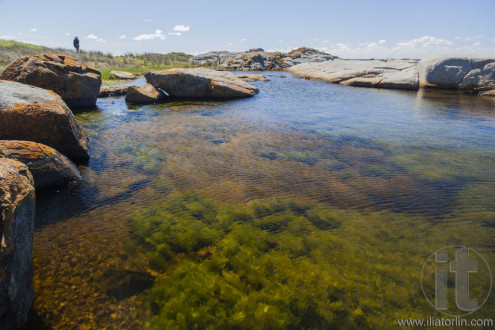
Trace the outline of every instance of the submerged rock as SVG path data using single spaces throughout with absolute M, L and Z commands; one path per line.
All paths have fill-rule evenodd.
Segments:
M 261 48 L 257 48 L 251 49 L 245 52 L 238 52 L 216 51 L 198 55 L 191 59 L 192 63 L 199 65 L 210 65 L 224 68 L 228 70 L 244 71 L 267 70 L 281 70 L 297 64 L 309 62 L 318 62 L 331 60 L 338 57 L 310 48 L 303 47 L 295 49 L 288 53 L 276 52 L 266 52 Z
M 133 74 L 128 72 L 122 71 L 111 71 L 110 73 L 116 77 L 116 78 L 124 80 L 130 80 L 138 78 Z
M 238 78 L 244 81 L 261 81 L 265 82 L 270 80 L 265 77 L 265 76 L 257 74 L 244 74 L 240 75 L 237 75 Z
M 39 143 L 23 141 L 0 141 L 0 157 L 3 157 L 17 160 L 25 164 L 33 176 L 35 188 L 39 189 L 61 185 L 80 180 L 80 175 L 76 166 L 66 157 L 54 149 Z
M 35 193 L 32 176 L 25 165 L 13 159 L 0 158 L 0 329 L 17 329 L 25 322 L 34 297 L 32 280 L 33 276 L 32 247 L 33 243 L 35 204 Z
M 434 56 L 423 59 L 419 62 L 417 68 L 420 86 L 424 88 L 443 88 L 454 89 L 473 90 L 481 88 L 486 89 L 495 89 L 495 57 L 482 57 L 480 56 L 466 57 L 438 56 Z
M 38 142 L 54 148 L 74 161 L 85 161 L 89 159 L 88 146 L 88 138 L 84 130 L 77 122 L 73 114 L 60 97 L 53 92 L 20 83 L 7 81 L 0 81 L 0 140 L 21 140 Z
M 126 102 L 134 103 L 138 104 L 145 103 L 151 103 L 159 101 L 165 98 L 167 96 L 148 83 L 142 87 L 132 86 L 128 87 L 126 94 Z
M 335 60 L 318 63 L 305 63 L 289 68 L 290 72 L 296 75 L 304 78 L 321 80 L 333 83 L 338 83 L 352 86 L 403 89 L 408 89 L 415 90 L 419 88 L 418 76 L 416 72 L 416 67 L 417 61 L 411 60 L 396 60 L 392 59 L 384 60 L 347 60 L 335 59 Z
M 192 69 L 172 69 L 160 71 L 153 71 L 145 75 L 147 82 L 157 88 L 161 89 L 167 93 L 172 97 L 180 98 L 203 99 L 230 99 L 250 97 L 258 93 L 257 88 L 243 81 L 230 72 L 224 72 L 203 68 L 196 68 Z
M 90 106 L 95 105 L 101 84 L 101 77 L 100 72 L 67 55 L 59 54 L 47 54 L 43 55 L 37 55 L 20 58 L 11 63 L 3 72 L 0 77 L 2 79 L 14 81 L 46 89 L 53 91 L 62 97 L 69 107 L 73 107 Z

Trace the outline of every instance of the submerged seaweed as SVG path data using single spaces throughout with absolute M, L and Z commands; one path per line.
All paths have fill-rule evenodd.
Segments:
M 396 318 L 420 317 L 432 312 L 420 290 L 420 269 L 426 257 L 437 248 L 445 244 L 475 242 L 480 246 L 487 246 L 487 241 L 479 238 L 479 225 L 474 225 L 463 237 L 451 241 L 461 227 L 451 224 L 432 224 L 422 219 L 388 212 L 365 214 L 352 211 L 334 210 L 318 206 L 278 200 L 250 203 L 245 207 L 221 205 L 195 195 L 186 194 L 170 202 L 154 206 L 135 214 L 129 221 L 135 240 L 133 250 L 146 256 L 152 268 L 163 274 L 151 290 L 150 305 L 155 314 L 148 325 L 152 328 L 293 328 L 387 328 L 395 324 Z M 487 233 L 487 237 L 493 237 L 493 233 Z

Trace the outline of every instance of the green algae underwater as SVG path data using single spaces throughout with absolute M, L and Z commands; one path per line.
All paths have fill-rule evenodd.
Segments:
M 435 292 L 432 270 L 422 276 L 422 268 L 428 257 L 442 246 L 473 246 L 492 267 L 495 260 L 495 117 L 493 100 L 436 92 L 425 94 L 352 88 L 286 77 L 271 77 L 270 83 L 255 82 L 261 93 L 252 99 L 229 102 L 172 102 L 159 105 L 127 106 L 121 98 L 99 99 L 97 109 L 75 114 L 91 136 L 91 162 L 79 169 L 84 180 L 78 185 L 45 192 L 38 197 L 38 211 L 34 250 L 36 298 L 31 323 L 51 328 L 250 329 L 318 329 L 339 328 L 380 329 L 397 327 L 397 319 L 443 317 L 430 304 L 423 293 Z M 483 298 L 492 283 L 489 272 L 479 272 L 470 290 L 474 296 Z M 495 309 L 495 300 L 491 294 L 482 307 L 465 318 L 491 318 Z M 455 307 L 455 282 L 449 276 L 448 289 L 449 305 Z

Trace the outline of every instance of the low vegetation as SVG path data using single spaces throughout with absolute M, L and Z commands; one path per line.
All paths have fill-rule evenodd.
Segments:
M 32 55 L 48 53 L 61 53 L 70 55 L 95 68 L 101 72 L 103 81 L 105 82 L 116 78 L 110 72 L 114 70 L 130 72 L 139 76 L 144 74 L 152 70 L 160 70 L 177 67 L 189 67 L 193 66 L 189 61 L 192 55 L 179 52 L 174 52 L 166 54 L 158 54 L 152 53 L 136 54 L 130 53 L 120 56 L 115 56 L 98 51 L 85 51 L 83 50 L 78 53 L 71 49 L 55 48 L 51 48 L 9 40 L 0 40 L 0 72 L 10 63 L 16 59 L 22 57 Z

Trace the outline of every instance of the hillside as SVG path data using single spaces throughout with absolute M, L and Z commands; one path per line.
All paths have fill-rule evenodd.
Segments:
M 61 53 L 70 55 L 79 59 L 86 64 L 95 68 L 102 73 L 102 79 L 107 80 L 113 78 L 109 71 L 116 70 L 127 71 L 137 75 L 141 75 L 151 70 L 157 70 L 175 67 L 186 67 L 195 66 L 190 63 L 191 55 L 176 52 L 165 54 L 146 53 L 142 54 L 137 54 L 129 53 L 122 56 L 115 56 L 97 51 L 82 51 L 78 54 L 73 49 L 52 48 L 24 43 L 10 40 L 0 40 L 0 73 L 10 63 L 19 57 L 47 53 Z

